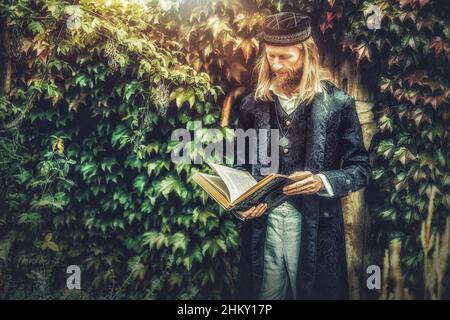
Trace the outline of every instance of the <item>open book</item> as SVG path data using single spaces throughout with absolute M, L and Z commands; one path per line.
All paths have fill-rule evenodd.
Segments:
M 287 175 L 272 173 L 258 181 L 248 172 L 246 171 L 208 162 L 208 164 L 218 175 L 212 175 L 198 172 L 193 175 L 193 180 L 197 183 L 217 202 L 226 210 L 246 210 L 252 206 L 265 201 L 268 205 L 269 209 L 279 204 L 287 197 L 282 191 L 282 187 L 286 184 L 294 182 L 294 180 L 289 179 Z

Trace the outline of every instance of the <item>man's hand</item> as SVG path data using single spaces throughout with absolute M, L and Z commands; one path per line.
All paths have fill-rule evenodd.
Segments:
M 295 195 L 302 194 L 311 195 L 321 191 L 325 189 L 322 179 L 317 175 L 313 174 L 308 171 L 296 171 L 288 177 L 291 179 L 296 180 L 296 182 L 283 187 L 283 193 L 287 195 Z
M 260 216 L 265 212 L 267 208 L 267 204 L 265 203 L 261 203 L 256 206 L 254 206 L 249 209 L 245 211 L 235 211 L 244 219 L 249 219 L 256 218 Z

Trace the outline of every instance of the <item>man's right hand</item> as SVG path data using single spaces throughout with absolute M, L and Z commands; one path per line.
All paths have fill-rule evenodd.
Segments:
M 244 219 L 249 219 L 256 218 L 260 216 L 265 212 L 267 208 L 267 204 L 265 203 L 261 203 L 256 206 L 254 206 L 249 209 L 245 211 L 236 211 L 239 216 Z

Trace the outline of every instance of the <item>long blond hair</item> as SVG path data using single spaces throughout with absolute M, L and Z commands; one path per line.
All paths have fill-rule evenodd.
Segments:
M 312 37 L 296 45 L 301 51 L 299 59 L 302 59 L 302 73 L 299 85 L 299 93 L 301 97 L 301 101 L 308 103 L 312 102 L 316 93 L 321 91 L 321 85 L 320 81 L 322 77 L 323 71 L 319 64 L 319 56 L 318 49 Z M 255 69 L 257 72 L 257 83 L 255 95 L 256 100 L 273 101 L 273 96 L 269 89 L 272 79 L 270 66 L 266 54 L 264 45 L 261 54 L 257 59 Z

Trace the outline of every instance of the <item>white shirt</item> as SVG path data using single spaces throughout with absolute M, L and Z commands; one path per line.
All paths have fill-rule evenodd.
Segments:
M 291 114 L 295 110 L 299 104 L 300 97 L 297 95 L 295 95 L 290 98 L 281 92 L 277 91 L 272 83 L 269 88 L 272 93 L 276 95 L 282 108 L 284 109 L 287 114 Z M 324 185 L 326 190 L 316 193 L 319 195 L 328 197 L 332 197 L 334 194 L 331 185 L 325 175 L 321 174 L 318 174 L 322 181 Z
M 296 108 L 298 105 L 300 101 L 299 100 L 300 97 L 297 95 L 293 96 L 290 98 L 281 92 L 276 91 L 272 83 L 269 89 L 270 90 L 278 97 L 280 104 L 287 114 L 291 114 Z

